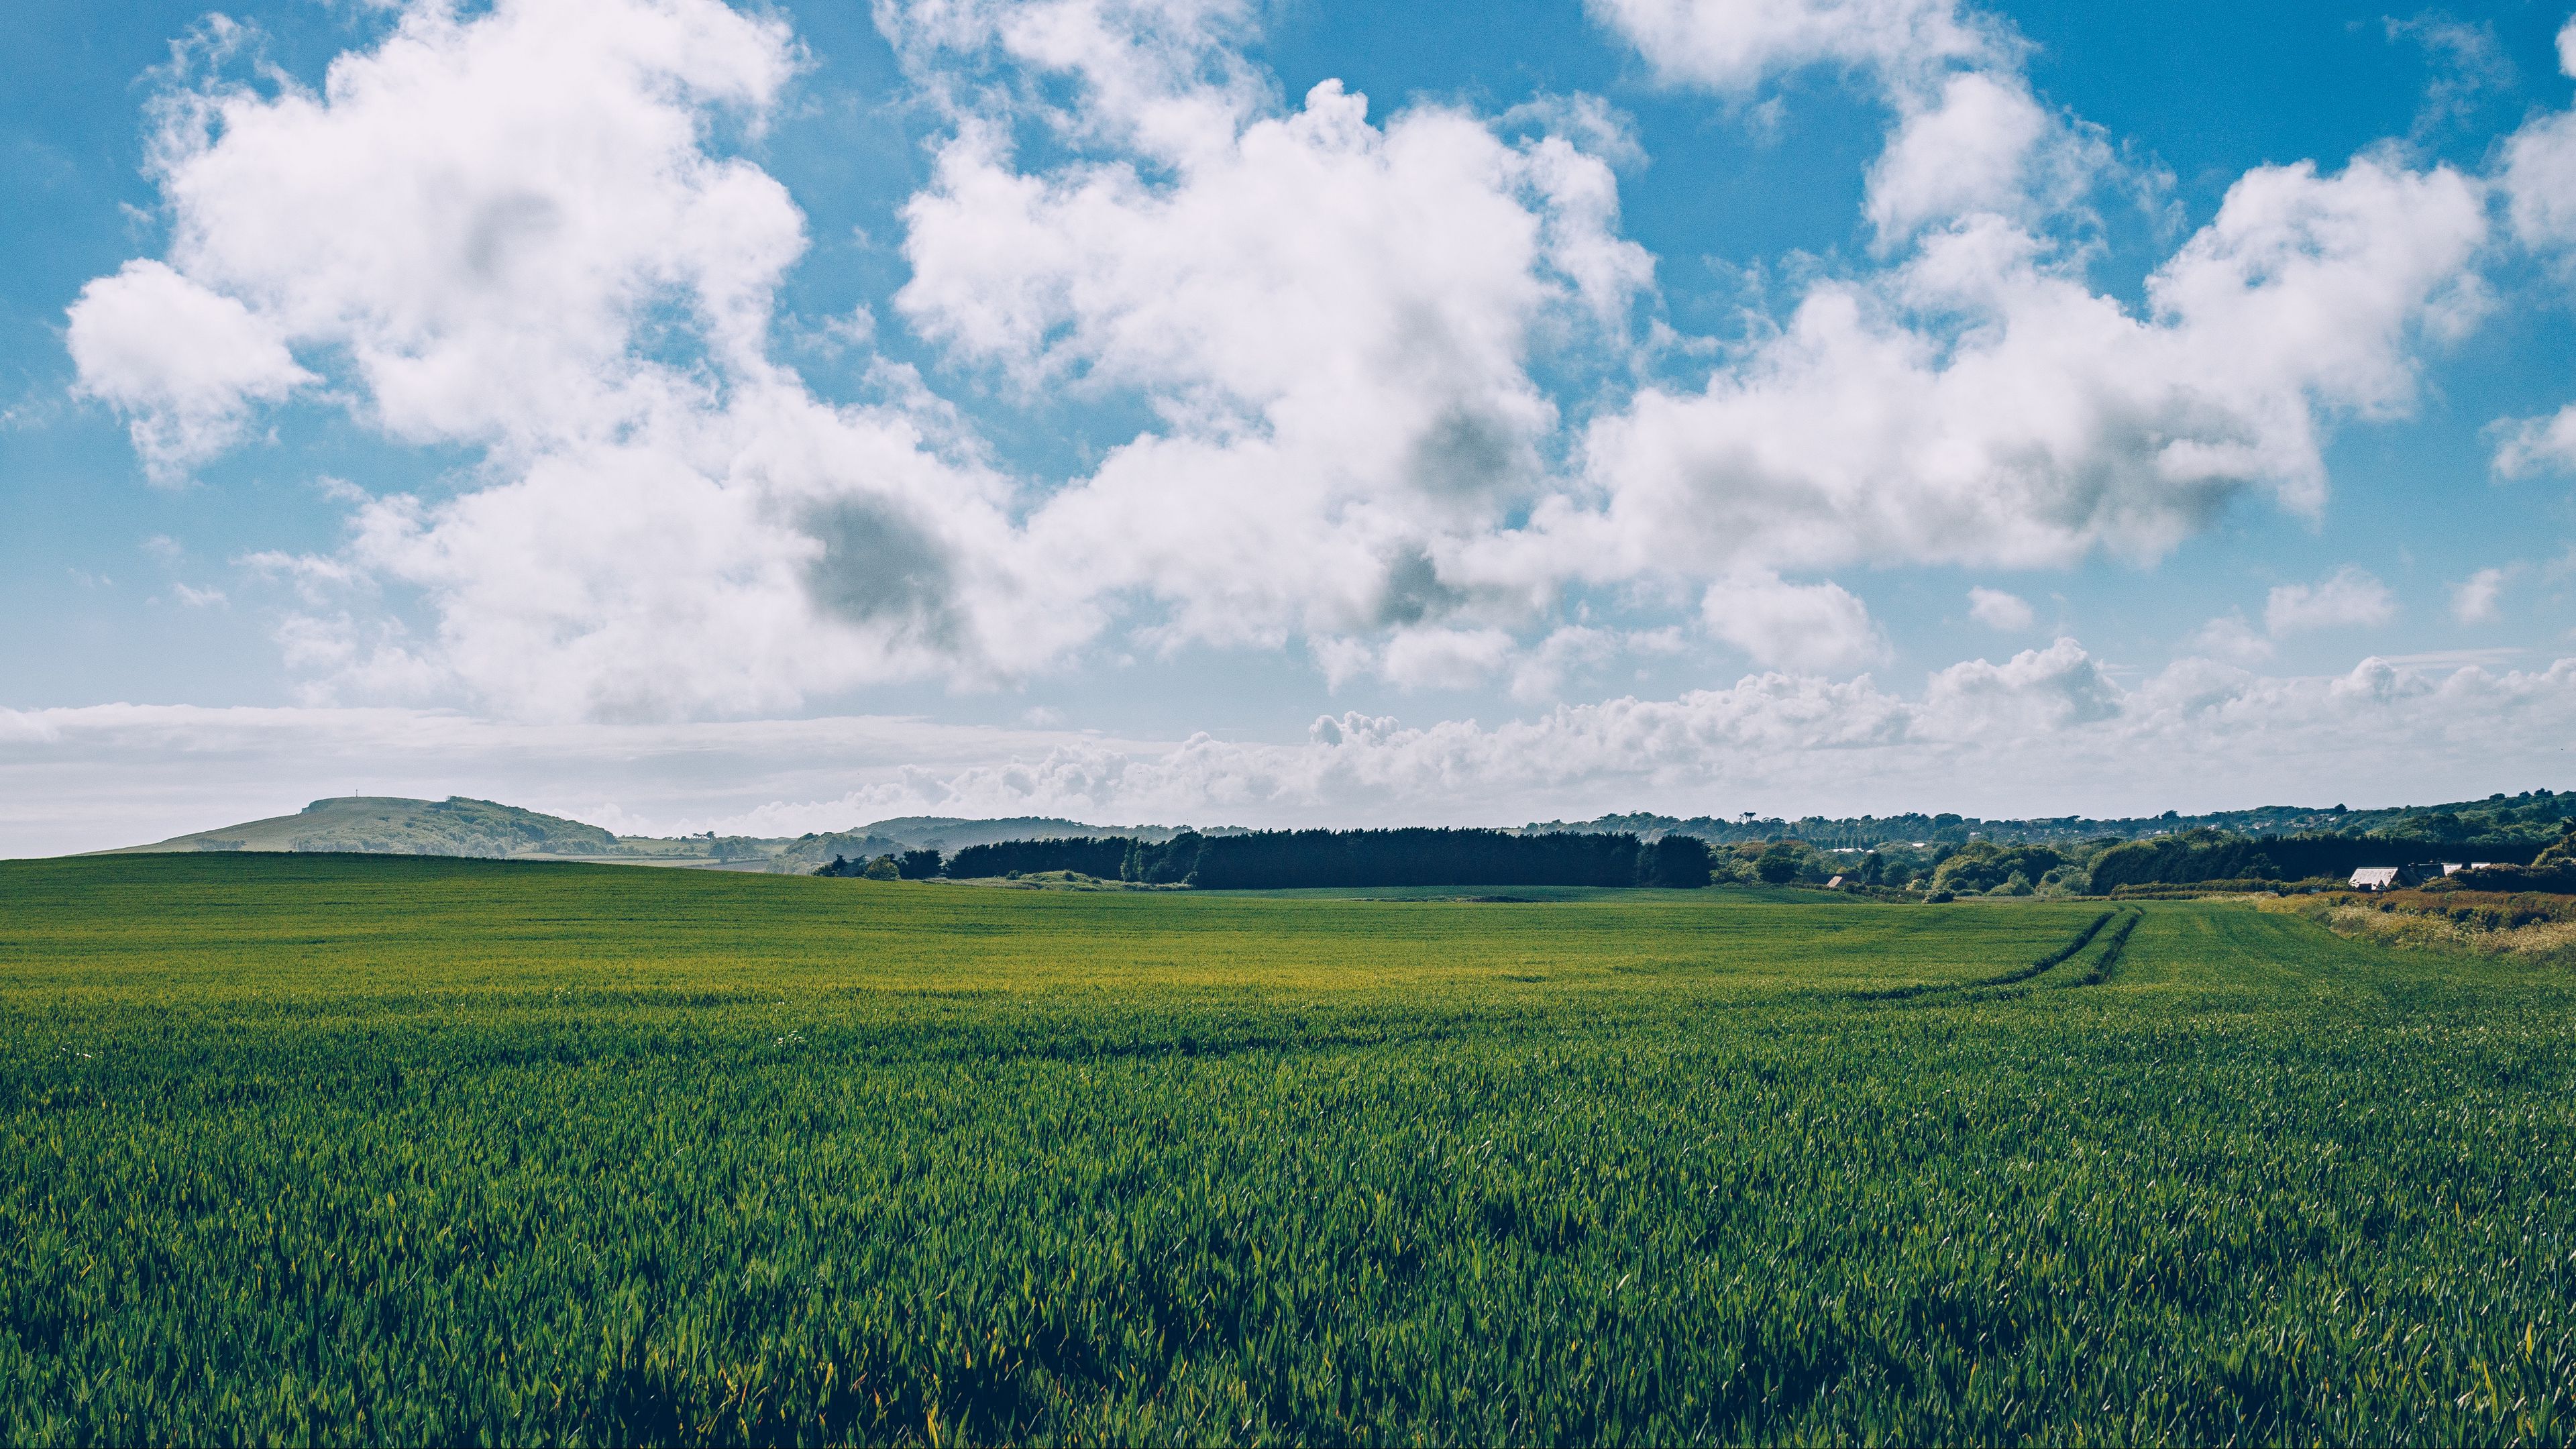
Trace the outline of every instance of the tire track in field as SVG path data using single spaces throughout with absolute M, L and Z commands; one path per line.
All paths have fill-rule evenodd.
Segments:
M 2035 979 L 2082 952 L 2118 913 L 2114 910 L 2104 910 L 2065 945 L 2025 966 L 1994 976 L 1955 982 L 1916 983 L 1901 987 L 1851 993 L 1851 999 L 1877 1001 L 1902 1000 L 1939 991 L 1957 991 L 2010 986 Z
M 2117 914 L 2115 910 L 2105 910 L 2079 932 L 2071 942 L 2028 966 L 1995 976 L 1962 983 L 1968 987 L 1996 987 L 2013 985 L 2039 977 L 2082 952 Z
M 2073 984 L 2079 987 L 2103 985 L 2123 959 L 2130 937 L 2143 918 L 2143 911 L 2131 911 L 2113 931 L 2101 954 L 2090 969 Z

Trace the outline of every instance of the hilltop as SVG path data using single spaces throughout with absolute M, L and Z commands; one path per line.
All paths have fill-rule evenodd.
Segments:
M 950 851 L 1007 840 L 1124 836 L 1161 843 L 1191 827 L 1142 826 L 1106 827 L 1051 817 L 984 819 L 931 816 L 895 817 L 841 831 L 796 837 L 620 836 L 598 826 L 495 802 L 456 797 L 444 800 L 351 796 L 316 800 L 297 813 L 224 826 L 99 854 L 206 852 L 322 852 L 591 861 L 733 870 L 805 873 L 840 856 L 859 859 L 918 849 Z M 1213 827 L 1200 834 L 1240 834 L 1238 827 Z
M 493 857 L 602 858 L 619 854 L 619 839 L 604 828 L 493 802 L 456 797 L 437 802 L 404 798 L 351 796 L 316 800 L 296 814 L 261 819 L 101 854 L 160 853 L 201 851 L 318 852 Z

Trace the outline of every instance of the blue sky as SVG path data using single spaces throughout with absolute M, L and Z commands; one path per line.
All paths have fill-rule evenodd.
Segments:
M 38 7 L 0 60 L 0 551 L 0 851 L 87 849 L 347 791 L 490 794 L 635 829 L 817 829 L 910 810 L 1269 822 L 1513 821 L 1607 810 L 2099 812 L 2567 788 L 2576 675 L 2576 348 L 2576 33 L 2563 6 L 1969 6 L 1946 0 L 1625 0 L 1464 8 L 1166 0 L 532 4 Z

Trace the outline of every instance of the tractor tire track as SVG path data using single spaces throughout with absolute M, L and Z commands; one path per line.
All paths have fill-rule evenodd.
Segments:
M 2130 938 L 2138 924 L 2143 920 L 2143 912 L 2134 911 L 2123 919 L 2113 931 L 2101 954 L 2087 972 L 2075 982 L 2076 986 L 2097 986 L 2106 983 L 2123 958 Z
M 1849 999 L 1868 1001 L 1890 1001 L 1907 999 L 1940 991 L 1963 991 L 2012 986 L 2041 976 L 2082 952 L 2118 913 L 2114 910 L 2105 910 L 2084 927 L 2069 943 L 2025 966 L 1995 976 L 1956 982 L 1934 982 L 1916 983 L 1901 987 L 1853 992 Z

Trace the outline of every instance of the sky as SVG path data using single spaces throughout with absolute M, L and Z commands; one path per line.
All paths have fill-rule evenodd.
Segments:
M 225 11 L 142 3 L 12 8 L 0 92 L 0 855 L 103 849 L 359 793 L 495 798 L 635 832 L 800 833 L 900 814 L 1060 814 L 1102 823 L 1503 824 L 1604 813 L 2117 815 L 2286 803 L 2389 805 L 2576 785 L 2576 25 L 2563 0 L 2403 12 L 2330 4 L 1651 0 L 1387 7 L 1326 0 L 927 0 L 730 6 L 717 0 L 294 1 Z

